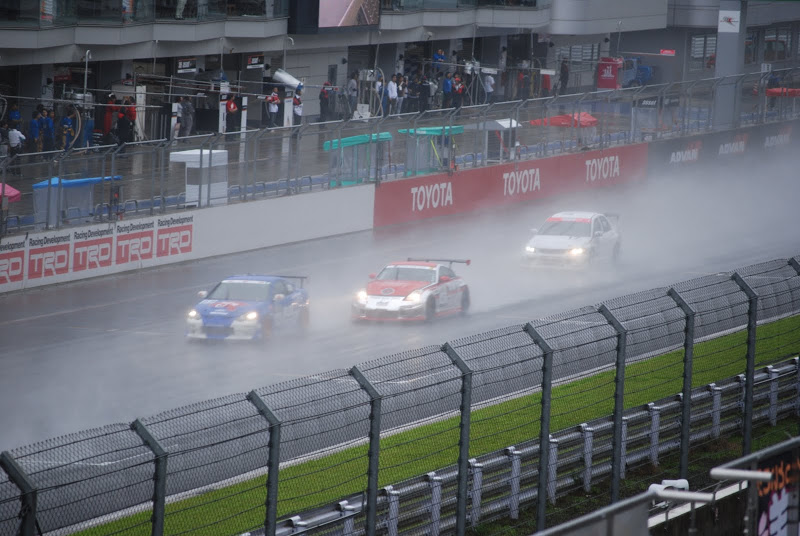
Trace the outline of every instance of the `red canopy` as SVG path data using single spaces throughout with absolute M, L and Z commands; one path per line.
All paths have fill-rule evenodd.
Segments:
M 596 126 L 598 122 L 597 118 L 586 112 L 581 112 L 577 114 L 567 114 L 554 116 L 547 119 L 530 120 L 530 124 L 536 126 L 548 125 L 562 127 L 571 127 L 576 125 L 581 128 Z
M 8 198 L 8 201 L 11 203 L 20 201 L 21 197 L 21 193 L 19 191 L 7 184 L 4 185 L 0 182 L 0 194 L 4 194 L 3 196 Z
M 796 88 L 788 88 L 781 87 L 777 88 L 770 88 L 766 89 L 766 95 L 772 97 L 796 97 L 800 96 L 800 89 Z

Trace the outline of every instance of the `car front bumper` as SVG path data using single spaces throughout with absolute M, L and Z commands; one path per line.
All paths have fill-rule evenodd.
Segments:
M 372 321 L 377 322 L 408 322 L 423 321 L 426 319 L 425 310 L 425 304 L 422 303 L 413 305 L 385 307 L 371 307 L 367 305 L 358 303 L 353 303 L 351 311 L 352 320 Z
M 187 319 L 185 335 L 187 339 L 198 340 L 238 340 L 247 341 L 260 340 L 264 338 L 263 329 L 260 323 L 254 322 L 245 322 L 233 321 L 230 326 L 222 325 L 211 325 L 207 324 L 201 319 Z

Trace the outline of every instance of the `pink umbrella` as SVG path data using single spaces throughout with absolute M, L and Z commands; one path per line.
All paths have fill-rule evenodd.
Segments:
M 21 193 L 16 189 L 7 184 L 0 183 L 0 196 L 8 198 L 8 202 L 11 203 L 20 201 L 21 197 Z

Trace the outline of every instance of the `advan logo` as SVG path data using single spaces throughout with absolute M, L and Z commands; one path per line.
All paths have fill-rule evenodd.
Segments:
M 504 188 L 504 196 L 512 196 L 532 192 L 536 190 L 541 190 L 540 176 L 540 172 L 539 168 L 528 169 L 509 172 L 503 174 Z
M 157 233 L 157 247 L 156 256 L 160 257 L 177 255 L 192 252 L 192 237 L 193 225 L 185 225 L 163 229 L 159 229 Z
M 586 169 L 586 182 L 593 182 L 597 180 L 604 180 L 620 176 L 620 163 L 618 154 L 617 155 L 591 159 L 585 161 Z
M 735 136 L 733 142 L 721 144 L 719 148 L 719 155 L 742 154 L 745 152 L 748 139 L 748 134 L 743 133 Z
M 419 212 L 428 209 L 453 205 L 453 199 L 452 184 L 448 182 L 439 183 L 411 188 L 412 202 L 412 212 Z
M 698 140 L 688 144 L 686 149 L 682 151 L 676 151 L 671 153 L 669 164 L 677 164 L 695 162 L 699 160 L 699 155 L 702 148 L 702 141 Z
M 772 136 L 766 136 L 763 147 L 766 149 L 769 148 L 780 147 L 788 145 L 791 141 L 791 125 L 783 128 L 779 131 L 778 135 Z

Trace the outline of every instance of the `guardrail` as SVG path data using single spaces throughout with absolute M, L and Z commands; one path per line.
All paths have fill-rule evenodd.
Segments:
M 79 223 L 98 222 L 262 198 L 344 186 L 365 181 L 372 182 L 486 166 L 624 144 L 681 137 L 713 130 L 712 114 L 716 89 L 733 82 L 742 112 L 736 127 L 798 118 L 796 97 L 767 97 L 765 72 L 729 77 L 499 103 L 356 120 L 308 124 L 289 127 L 201 135 L 171 140 L 143 141 L 119 146 L 73 147 L 68 151 L 17 155 L 0 159 L 0 183 L 19 188 L 23 199 L 11 205 L 0 227 L 0 234 L 54 228 Z M 120 180 L 98 182 L 79 202 L 63 199 L 62 184 L 45 188 L 47 194 L 36 203 L 52 207 L 34 216 L 32 183 L 56 177 L 67 179 L 118 176 Z M 220 188 L 210 186 L 214 158 L 225 163 L 224 181 L 218 176 Z M 795 68 L 780 71 L 785 86 L 800 86 Z M 194 150 L 198 165 L 187 170 L 186 153 Z M 571 120 L 584 112 L 593 118 L 589 123 Z M 197 183 L 208 186 L 197 196 Z
M 765 419 L 772 423 L 797 406 L 797 382 L 785 363 L 785 356 L 800 351 L 800 264 L 797 257 L 777 260 L 614 299 L 596 307 L 586 307 L 558 315 L 364 363 L 349 370 L 337 370 L 181 408 L 134 421 L 81 432 L 5 452 L 0 477 L 0 535 L 30 535 L 34 520 L 46 531 L 65 535 L 94 527 L 90 534 L 147 533 L 240 533 L 262 529 L 271 536 L 281 519 L 300 528 L 298 514 L 319 508 L 330 517 L 329 503 L 364 493 L 366 508 L 351 519 L 371 536 L 381 519 L 399 519 L 393 508 L 416 502 L 427 505 L 433 487 L 449 510 L 455 495 L 456 533 L 463 533 L 469 520 L 487 519 L 505 510 L 519 513 L 519 502 L 576 491 L 608 474 L 612 501 L 620 497 L 622 482 L 633 485 L 642 478 L 629 473 L 678 448 L 680 478 L 695 478 L 689 463 L 708 455 L 700 448 L 724 439 L 750 452 L 754 425 Z M 387 484 L 399 482 L 413 490 L 398 503 Z M 713 381 L 716 387 L 676 400 L 674 395 Z M 537 500 L 537 522 L 542 528 L 547 518 L 546 501 Z M 442 511 L 422 524 L 442 527 Z M 349 514 L 348 504 L 341 503 L 335 512 Z M 498 457 L 497 448 L 515 445 Z M 769 366 L 767 377 L 755 368 Z M 423 515 L 422 505 L 411 516 Z
M 540 447 L 538 440 L 533 440 L 470 459 L 469 525 L 475 528 L 480 522 L 505 517 L 518 518 L 522 507 L 537 504 L 538 494 Z M 377 501 L 378 527 L 392 535 L 434 536 L 451 533 L 456 526 L 458 466 L 452 466 L 383 488 Z M 552 435 L 549 442 L 549 470 L 547 475 L 546 500 L 555 505 L 558 498 L 581 486 L 587 494 L 598 480 L 607 480 L 611 475 L 614 421 L 612 415 L 587 422 Z M 658 465 L 660 457 L 679 450 L 682 397 L 678 394 L 624 412 L 621 468 L 633 466 L 643 461 Z M 691 390 L 691 445 L 726 436 L 729 432 L 741 430 L 743 418 L 744 378 L 738 375 Z M 800 415 L 800 359 L 796 357 L 787 361 L 756 372 L 753 423 L 775 425 L 780 419 Z M 297 535 L 297 527 L 314 534 L 314 529 L 339 530 L 342 536 L 362 536 L 365 532 L 363 528 L 356 529 L 354 519 L 366 509 L 363 495 L 355 495 L 324 508 L 296 515 L 282 522 L 275 532 L 276 536 Z M 262 536 L 264 531 L 254 531 L 251 536 Z

